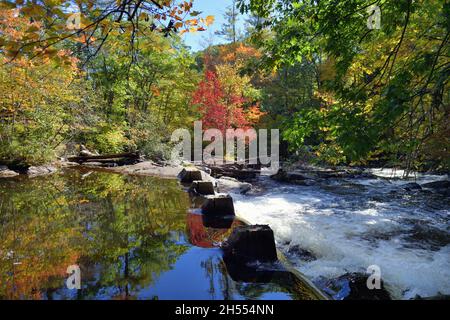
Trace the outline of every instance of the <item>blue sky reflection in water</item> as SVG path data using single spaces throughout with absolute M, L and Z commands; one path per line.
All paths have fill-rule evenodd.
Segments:
M 0 181 L 0 299 L 286 299 L 301 298 L 297 285 L 283 274 L 270 277 L 270 281 L 234 280 L 228 274 L 220 249 L 214 247 L 214 243 L 222 240 L 231 230 L 207 228 L 203 226 L 201 216 L 187 213 L 191 202 L 176 180 L 162 180 L 146 177 L 135 177 L 106 173 L 72 170 L 63 173 L 35 179 L 22 178 Z M 66 289 L 66 267 L 77 264 L 81 269 L 81 291 Z

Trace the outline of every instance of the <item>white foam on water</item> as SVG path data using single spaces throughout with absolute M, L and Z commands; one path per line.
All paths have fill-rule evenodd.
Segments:
M 411 180 L 415 181 L 418 183 L 426 183 L 444 180 L 448 180 L 450 176 L 446 175 L 439 175 L 427 174 L 416 172 L 410 172 L 407 179 L 405 177 L 406 171 L 401 169 L 387 168 L 375 168 L 365 170 L 376 176 L 384 178 L 398 179 Z
M 392 201 L 374 201 L 367 198 L 367 192 L 356 195 L 346 196 L 327 191 L 318 187 L 288 186 L 276 184 L 272 186 L 272 191 L 263 196 L 253 197 L 234 194 L 235 206 L 238 215 L 253 223 L 268 224 L 274 231 L 277 244 L 283 250 L 296 245 L 314 254 L 318 259 L 311 261 L 303 261 L 299 258 L 293 261 L 297 268 L 313 280 L 317 280 L 322 277 L 333 279 L 350 272 L 365 272 L 370 265 L 377 265 L 381 268 L 382 278 L 393 297 L 406 299 L 413 298 L 417 295 L 425 297 L 441 294 L 450 294 L 450 244 L 435 248 L 429 248 L 405 237 L 414 227 L 415 220 L 446 232 L 449 231 L 450 211 L 446 208 L 431 212 Z M 364 185 L 375 186 L 376 181 Z

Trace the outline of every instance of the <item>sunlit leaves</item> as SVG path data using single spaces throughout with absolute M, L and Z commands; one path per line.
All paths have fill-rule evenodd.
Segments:
M 295 144 L 295 136 L 303 143 L 307 135 L 313 138 L 319 136 L 319 141 L 312 141 L 321 148 L 321 154 L 339 154 L 334 152 L 340 148 L 347 160 L 367 160 L 374 154 L 383 154 L 386 160 L 391 157 L 410 166 L 421 166 L 429 156 L 420 152 L 427 143 L 436 143 L 435 136 L 444 137 L 441 131 L 448 116 L 445 106 L 449 104 L 449 96 L 444 93 L 449 91 L 449 23 L 449 3 L 436 0 L 423 2 L 407 0 L 377 2 L 381 9 L 381 29 L 367 29 L 368 16 L 366 9 L 375 2 L 366 0 L 350 1 L 318 1 L 308 2 L 292 0 L 275 0 L 271 1 L 251 0 L 239 2 L 243 11 L 248 10 L 265 18 L 273 35 L 263 39 L 258 43 L 267 51 L 267 57 L 264 61 L 267 67 L 279 70 L 285 65 L 294 65 L 303 61 L 310 61 L 318 66 L 317 95 L 333 95 L 331 99 L 322 100 L 322 108 L 335 110 L 327 115 L 327 125 L 311 131 L 301 129 L 293 123 L 288 135 L 291 143 Z M 314 123 L 314 114 L 309 115 L 305 124 Z M 327 153 L 324 148 L 328 145 L 333 152 Z M 294 128 L 300 131 L 298 136 L 293 132 Z
M 159 32 L 167 36 L 178 33 L 204 31 L 208 25 L 213 23 L 214 18 L 210 16 L 202 18 L 198 12 L 193 11 L 193 1 L 148 1 L 134 0 L 130 1 L 120 0 L 95 1 L 91 0 L 79 0 L 75 6 L 71 0 L 50 0 L 48 1 L 28 1 L 21 4 L 11 1 L 1 1 L 0 6 L 1 10 L 10 10 L 14 7 L 14 15 L 28 19 L 36 24 L 25 30 L 23 36 L 8 39 L 12 43 L 6 45 L 5 35 L 0 33 L 0 43 L 7 56 L 13 58 L 24 55 L 31 57 L 41 53 L 43 48 L 50 46 L 57 46 L 64 42 L 72 41 L 82 43 L 85 48 L 95 54 L 107 39 L 110 33 L 122 34 L 125 41 L 132 49 L 137 35 L 147 35 L 152 32 Z

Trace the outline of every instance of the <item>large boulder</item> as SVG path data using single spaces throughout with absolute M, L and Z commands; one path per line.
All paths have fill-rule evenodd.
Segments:
M 213 179 L 209 179 L 208 174 L 194 167 L 187 167 L 182 169 L 180 173 L 178 175 L 180 182 L 185 183 L 191 183 L 195 181 L 210 181 Z
M 184 168 L 180 173 L 178 176 L 181 182 L 184 183 L 191 183 L 194 181 L 201 181 L 202 179 L 201 171 L 195 168 Z
M 216 181 L 217 187 L 219 192 L 224 193 L 239 193 L 244 194 L 251 190 L 253 185 L 249 184 L 251 183 L 241 182 L 234 178 L 228 177 L 222 177 L 218 179 L 216 179 Z
M 438 181 L 422 184 L 421 186 L 423 189 L 439 194 L 446 196 L 450 196 L 450 181 L 448 180 L 440 180 L 442 181 Z
M 215 191 L 213 182 L 209 181 L 193 181 L 189 191 L 200 195 L 214 195 Z
M 235 214 L 233 200 L 231 196 L 222 194 L 216 195 L 210 195 L 205 197 L 205 200 L 202 206 L 202 212 L 204 215 L 219 216 L 234 216 Z
M 273 231 L 268 225 L 250 225 L 248 226 L 241 226 L 234 229 L 227 241 L 222 244 L 222 248 L 224 251 L 226 257 L 238 259 L 239 261 L 246 262 L 258 261 L 261 262 L 275 262 L 278 260 Z

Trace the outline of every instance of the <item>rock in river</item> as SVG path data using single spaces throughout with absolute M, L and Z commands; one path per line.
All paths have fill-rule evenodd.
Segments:
M 57 168 L 53 166 L 49 165 L 44 165 L 42 166 L 32 166 L 28 168 L 27 174 L 31 177 L 46 175 L 55 173 L 57 170 Z
M 14 171 L 10 170 L 9 170 L 7 166 L 0 166 L 0 178 L 8 178 L 13 177 L 18 175 L 20 174 Z
M 435 192 L 441 194 L 445 195 L 450 196 L 450 181 L 448 180 L 440 180 L 442 181 L 437 181 L 423 184 L 422 187 L 422 188 L 426 189 L 430 189 Z

